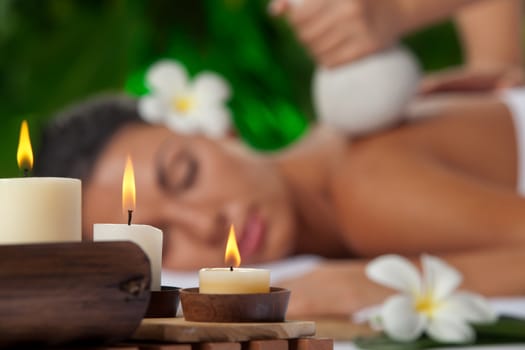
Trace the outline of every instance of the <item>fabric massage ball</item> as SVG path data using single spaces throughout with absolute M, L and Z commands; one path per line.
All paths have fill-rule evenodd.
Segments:
M 313 100 L 319 122 L 331 126 L 351 135 L 360 135 L 391 126 L 402 118 L 403 111 L 409 101 L 416 93 L 420 75 L 419 65 L 413 55 L 405 48 L 397 46 L 342 66 L 329 69 L 320 67 L 314 72 L 313 89 Z

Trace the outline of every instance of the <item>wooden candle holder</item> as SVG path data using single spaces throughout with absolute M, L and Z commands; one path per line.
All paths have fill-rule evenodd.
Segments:
M 150 268 L 149 260 L 144 253 L 136 244 L 129 242 L 80 242 L 78 243 L 60 243 L 0 246 L 0 347 L 5 348 L 18 346 L 29 347 L 111 343 L 118 342 L 131 336 L 142 320 L 149 302 Z
M 188 321 L 205 322 L 280 322 L 284 321 L 290 295 L 290 291 L 282 288 L 271 287 L 269 293 L 243 294 L 209 294 L 199 293 L 199 288 L 193 288 L 183 289 L 180 291 L 181 303 L 185 319 Z
M 162 318 L 175 317 L 177 313 L 177 310 L 179 302 L 179 287 L 162 286 L 160 291 L 151 291 L 151 295 L 149 304 L 145 316 L 147 318 Z

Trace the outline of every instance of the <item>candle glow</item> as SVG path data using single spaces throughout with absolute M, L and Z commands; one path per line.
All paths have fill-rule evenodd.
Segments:
M 17 161 L 19 168 L 26 171 L 30 171 L 33 166 L 33 153 L 30 138 L 28 124 L 26 120 L 23 120 L 20 130 L 19 142 L 18 146 L 17 155 Z
M 233 267 L 239 267 L 241 263 L 241 259 L 236 239 L 233 223 L 230 227 L 225 254 L 225 263 Z M 231 262 L 231 264 L 228 263 Z
M 136 206 L 136 195 L 135 182 L 134 171 L 132 161 L 130 156 L 128 155 L 124 172 L 122 184 L 122 208 L 124 212 L 134 211 Z

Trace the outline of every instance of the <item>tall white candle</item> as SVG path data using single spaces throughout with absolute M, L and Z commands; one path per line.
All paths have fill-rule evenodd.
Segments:
M 77 241 L 81 241 L 81 181 L 77 179 L 65 178 L 14 178 L 10 179 L 0 179 L 0 244 Z
M 81 183 L 79 179 L 65 178 L 39 178 L 26 177 L 22 178 L 0 179 L 0 244 L 35 243 L 48 242 L 81 241 Z M 17 157 L 18 164 L 27 176 L 33 165 L 33 155 L 27 123 L 24 119 L 21 126 Z
M 131 224 L 133 210 L 135 209 L 136 196 L 134 172 L 132 162 L 128 155 L 124 172 L 122 186 L 122 203 L 123 209 L 128 211 L 128 224 L 94 224 L 93 237 L 94 241 L 131 241 L 139 245 L 146 254 L 149 259 L 151 266 L 151 290 L 156 291 L 161 289 L 162 239 L 162 231 L 152 226 Z
M 161 282 L 162 245 L 162 231 L 152 226 L 147 225 L 125 224 L 94 224 L 93 237 L 94 241 L 131 241 L 140 246 L 150 260 L 151 268 L 151 290 L 157 291 L 160 290 Z
M 234 229 L 232 224 L 229 233 L 225 255 L 225 262 L 231 261 L 232 265 L 228 268 L 204 268 L 199 271 L 199 292 L 207 294 L 237 294 L 268 293 L 270 290 L 270 271 L 265 269 L 239 268 L 241 260 L 236 240 Z

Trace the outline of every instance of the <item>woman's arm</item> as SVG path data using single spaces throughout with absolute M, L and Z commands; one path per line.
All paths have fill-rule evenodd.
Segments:
M 466 65 L 483 68 L 521 66 L 522 60 L 522 0 L 492 0 L 468 5 L 460 11 L 456 17 L 457 26 L 462 38 Z
M 329 67 L 337 66 L 360 58 L 383 49 L 398 40 L 403 35 L 449 17 L 464 5 L 469 4 L 475 0 L 362 0 L 305 0 L 301 1 L 287 0 L 273 0 L 270 5 L 271 12 L 276 15 L 286 15 L 290 21 L 299 38 L 309 50 L 319 64 Z
M 462 40 L 465 62 L 463 66 L 438 72 L 427 76 L 421 84 L 421 92 L 426 94 L 447 91 L 491 91 L 496 89 L 520 85 L 524 82 L 522 59 L 523 42 L 522 35 L 522 0 L 491 0 L 468 5 L 460 10 L 455 18 Z
M 400 32 L 405 34 L 437 22 L 451 16 L 463 7 L 463 6 L 482 1 L 478 0 L 442 0 L 438 1 L 430 0 L 397 0 L 398 16 L 402 19 Z
M 369 261 L 364 259 L 354 260 L 348 259 L 336 261 L 325 261 L 313 271 L 307 275 L 280 283 L 281 287 L 290 288 L 293 292 L 293 296 L 290 300 L 288 315 L 292 317 L 317 316 L 324 316 L 348 318 L 351 314 L 365 307 L 381 303 L 389 296 L 397 292 L 378 285 L 369 280 L 365 274 L 365 267 Z M 511 244 L 487 249 L 444 254 L 440 256 L 462 273 L 464 278 L 460 288 L 479 293 L 488 297 L 495 296 L 516 296 L 525 294 L 525 277 L 518 267 L 525 265 L 525 244 Z M 419 264 L 419 256 L 415 256 L 411 259 L 414 264 Z

